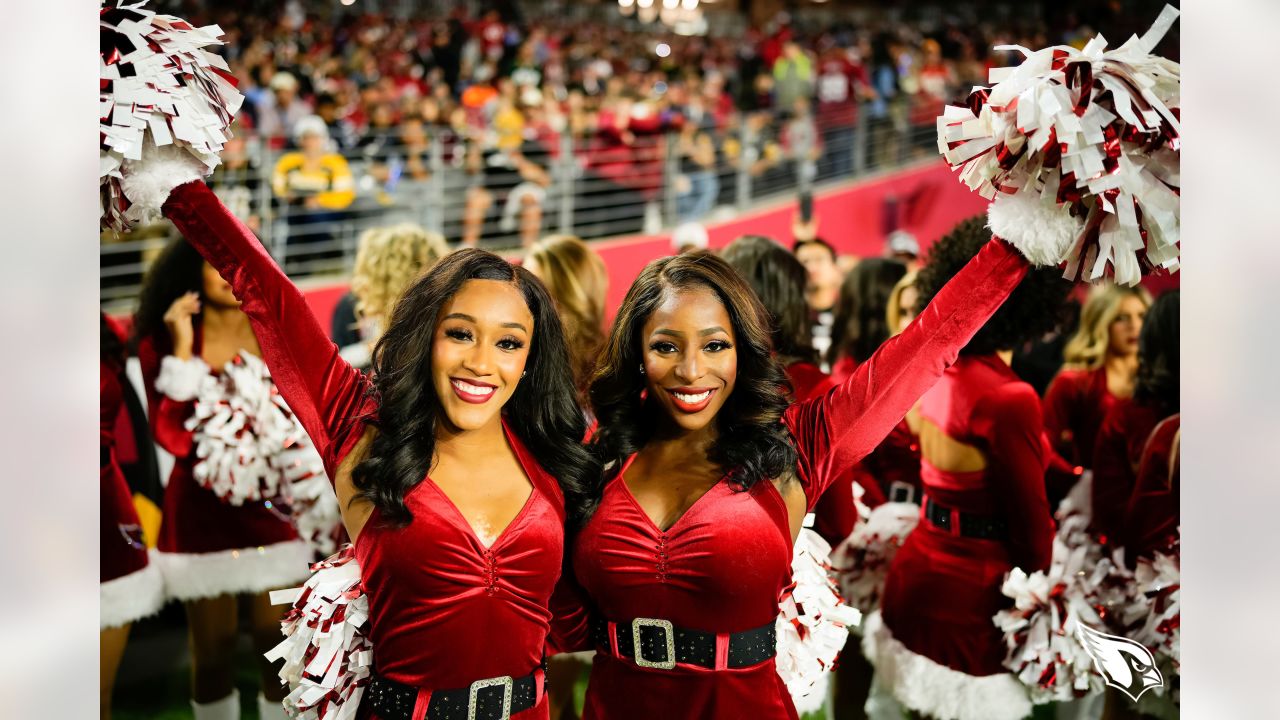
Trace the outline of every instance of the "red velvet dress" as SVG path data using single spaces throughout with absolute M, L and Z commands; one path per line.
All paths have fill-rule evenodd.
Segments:
M 1094 370 L 1064 369 L 1057 374 L 1046 391 L 1043 403 L 1043 424 L 1054 450 L 1069 464 L 1087 469 L 1093 469 L 1093 453 L 1098 432 L 1106 415 L 1119 399 L 1108 390 L 1105 366 Z
M 129 487 L 115 455 L 114 428 L 123 403 L 122 375 L 119 370 L 106 362 L 100 362 L 100 445 L 101 453 L 100 476 L 100 619 L 102 628 L 114 627 L 129 623 L 157 611 L 163 600 L 163 582 L 156 567 L 149 564 L 148 551 L 143 541 L 142 530 Z
M 299 536 L 289 517 L 265 501 L 232 505 L 198 483 L 193 475 L 197 461 L 193 432 L 184 425 L 194 412 L 193 399 L 175 399 L 156 389 L 163 362 L 182 363 L 152 338 L 145 338 L 139 343 L 138 354 L 149 405 L 148 417 L 156 443 L 174 456 L 174 463 L 164 495 L 156 559 L 164 576 L 168 595 L 180 600 L 191 600 L 228 594 L 255 593 L 288 587 L 305 580 L 312 557 L 310 548 Z M 194 356 L 200 357 L 202 333 L 197 323 Z M 198 365 L 204 373 L 219 372 L 202 365 Z
M 639 507 L 624 482 L 625 471 L 607 483 L 600 506 L 576 539 L 573 557 L 576 576 L 599 616 L 618 623 L 638 617 L 667 619 L 678 627 L 723 635 L 772 624 L 778 614 L 778 597 L 790 579 L 791 533 L 784 501 L 772 482 L 759 482 L 749 492 L 736 492 L 726 481 L 715 485 L 666 531 L 658 529 Z M 824 490 L 851 466 L 874 449 L 913 404 L 939 378 L 965 344 L 999 306 L 1025 274 L 1028 265 L 1010 245 L 993 240 L 953 279 L 905 332 L 888 342 L 845 383 L 814 399 L 792 405 L 783 417 L 798 452 L 797 471 L 811 510 Z M 672 670 L 641 668 L 628 659 L 597 651 L 588 688 L 584 717 L 617 720 L 664 718 L 797 718 L 793 703 L 771 659 L 747 668 L 714 670 L 679 664 Z M 564 619 L 578 628 L 565 633 L 582 647 L 589 647 L 580 617 Z
M 1150 435 L 1144 448 L 1138 470 L 1135 488 L 1126 508 L 1122 538 L 1126 547 L 1125 558 L 1130 562 L 1158 551 L 1167 552 L 1178 542 L 1180 535 L 1180 464 L 1179 460 L 1180 426 L 1180 415 L 1173 415 L 1157 425 Z
M 999 590 L 1006 573 L 1016 565 L 1028 573 L 1049 568 L 1054 529 L 1043 486 L 1045 458 L 1041 437 L 1039 401 L 1032 387 L 1018 379 L 1007 364 L 994 355 L 962 357 L 921 400 L 921 416 L 952 439 L 978 448 L 986 458 L 986 468 L 971 472 L 951 472 L 933 466 L 927 457 L 922 460 L 921 475 L 926 495 L 939 504 L 966 513 L 1003 518 L 1009 527 L 1007 539 L 971 538 L 941 530 L 924 518 L 893 559 L 887 576 L 882 612 L 885 624 L 908 649 L 935 662 L 970 675 L 981 676 L 1005 672 L 1002 663 L 1005 653 L 1001 634 L 991 619 L 1008 602 Z
M 376 510 L 358 535 L 355 545 L 371 607 L 370 628 L 376 671 L 388 679 L 433 690 L 465 688 L 474 681 L 505 675 L 520 678 L 537 669 L 544 654 L 550 620 L 549 599 L 562 569 L 564 502 L 557 483 L 538 465 L 511 427 L 504 426 L 506 437 L 534 488 L 525 506 L 489 549 L 484 547 L 456 508 L 428 477 L 405 496 L 414 519 L 402 529 L 381 524 Z M 223 207 L 203 183 L 190 183 L 173 190 L 164 212 L 230 284 L 248 316 L 279 389 L 310 436 L 331 478 L 378 412 L 367 377 L 344 362 L 300 294 L 250 232 Z M 512 716 L 524 720 L 549 717 L 545 695 L 535 707 Z
M 1131 399 L 1116 402 L 1103 421 L 1096 440 L 1092 489 L 1092 530 L 1102 543 L 1118 542 L 1125 531 L 1122 521 L 1129 501 L 1135 489 L 1137 473 L 1144 448 L 1153 430 L 1162 418 L 1158 410 Z

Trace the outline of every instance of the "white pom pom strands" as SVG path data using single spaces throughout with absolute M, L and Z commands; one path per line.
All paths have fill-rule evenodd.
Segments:
M 859 519 L 852 533 L 832 554 L 833 563 L 837 569 L 842 594 L 847 604 L 866 615 L 879 609 L 888 568 L 897 552 L 918 523 L 920 512 L 919 506 L 903 502 L 883 503 L 867 514 L 859 513 Z
M 283 641 L 264 656 L 270 661 L 285 660 L 279 674 L 291 691 L 283 703 L 289 715 L 305 720 L 355 720 L 364 689 L 371 681 L 373 647 L 367 636 L 369 607 L 352 546 L 347 545 L 339 553 L 313 566 L 313 575 L 302 587 L 270 593 L 272 604 L 292 603 L 282 622 Z
M 127 230 L 142 217 L 126 214 L 132 200 L 124 193 L 120 183 L 127 171 L 125 160 L 140 161 L 147 141 L 159 147 L 172 145 L 190 154 L 204 166 L 204 175 L 216 168 L 223 145 L 231 137 L 228 128 L 244 100 L 224 59 L 203 48 L 221 43 L 222 29 L 215 25 L 197 28 L 179 18 L 142 9 L 145 2 L 110 1 L 100 9 L 100 190 L 102 205 L 101 225 L 119 231 Z
M 1099 34 L 1081 50 L 1061 45 L 1033 52 L 1020 46 L 997 46 L 997 50 L 1015 50 L 1025 56 L 1021 65 L 990 70 L 991 87 L 975 87 L 965 107 L 950 106 L 937 121 L 939 150 L 960 175 L 961 181 L 990 200 L 1002 195 L 1027 195 L 1078 226 L 1072 243 L 1048 265 L 1066 263 L 1065 276 L 1071 279 L 1096 279 L 1111 275 L 1120 283 L 1136 284 L 1144 273 L 1160 267 L 1172 272 L 1178 268 L 1180 229 L 1180 65 L 1150 53 L 1178 16 L 1177 10 L 1167 5 L 1154 26 L 1140 38 L 1135 36 L 1115 50 L 1106 50 L 1107 41 Z M 1037 256 L 1054 255 L 1060 248 L 1056 235 Z
M 828 677 L 847 639 L 849 626 L 857 626 L 861 619 L 859 612 L 843 603 L 836 586 L 829 557 L 831 548 L 825 540 L 812 530 L 806 528 L 801 530 L 794 547 L 792 564 L 793 584 L 783 592 L 780 602 L 780 613 L 776 623 L 777 641 L 776 669 L 801 713 L 818 710 L 825 700 Z

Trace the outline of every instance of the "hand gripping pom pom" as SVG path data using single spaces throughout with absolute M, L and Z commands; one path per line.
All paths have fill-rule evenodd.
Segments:
M 1160 268 L 1176 272 L 1179 258 L 1180 220 L 1180 65 L 1150 53 L 1178 16 L 1177 10 L 1167 5 L 1153 27 L 1140 38 L 1136 36 L 1110 52 L 1102 35 L 1094 38 L 1081 50 L 1062 45 L 1034 52 L 1019 46 L 996 46 L 997 50 L 1018 50 L 1025 58 L 1019 66 L 990 70 L 991 87 L 975 87 L 966 106 L 950 106 L 937 121 L 939 150 L 967 186 L 995 202 L 990 214 L 993 230 L 1037 264 L 1064 265 L 1068 279 L 1097 279 L 1111 274 L 1118 283 L 1136 284 L 1144 273 Z M 1006 203 L 1010 196 L 1023 198 L 1021 204 Z
M 1001 589 L 1004 595 L 1014 600 L 1014 607 L 997 613 L 992 620 L 1003 633 L 1007 650 L 1004 665 L 1026 685 L 1034 703 L 1069 700 L 1104 690 L 1104 680 L 1097 672 L 1091 657 L 1076 637 L 1079 624 L 1128 637 L 1134 625 L 1134 577 L 1125 567 L 1121 551 L 1110 552 L 1087 531 L 1091 519 L 1090 492 L 1092 478 L 1087 472 L 1062 502 L 1056 517 L 1059 529 L 1053 543 L 1053 557 L 1049 572 L 1037 571 L 1029 576 L 1016 567 L 1008 574 Z
M 812 530 L 804 528 L 795 542 L 792 562 L 793 582 L 783 593 L 779 603 L 780 613 L 776 622 L 777 642 L 776 670 L 792 696 L 797 708 L 802 714 L 820 709 L 826 697 L 826 688 L 830 672 L 847 639 L 848 627 L 857 625 L 861 620 L 860 612 L 843 604 L 832 573 L 829 544 Z
M 216 24 L 198 29 L 182 19 L 142 9 L 145 2 L 110 1 L 100 8 L 100 164 L 101 226 L 123 232 L 156 212 L 172 187 L 211 172 L 220 162 L 219 154 L 230 135 L 228 128 L 244 100 L 224 59 L 202 48 L 220 43 L 221 29 Z M 134 169 L 128 161 L 140 162 L 146 147 L 177 149 L 190 158 L 189 168 L 164 189 L 157 205 L 153 192 L 139 198 L 127 192 L 122 182 Z
M 291 606 L 281 623 L 285 640 L 264 655 L 270 662 L 285 660 L 278 676 L 291 688 L 283 704 L 290 715 L 305 720 L 355 720 L 364 690 L 371 681 L 373 648 L 368 636 L 369 603 L 361 579 L 361 569 L 350 544 L 335 555 L 312 566 L 313 574 L 302 587 L 270 593 L 273 604 L 290 602 Z

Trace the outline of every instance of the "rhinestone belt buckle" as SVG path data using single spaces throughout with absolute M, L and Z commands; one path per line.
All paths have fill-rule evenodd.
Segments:
M 669 620 L 648 618 L 635 618 L 632 622 L 632 634 L 634 649 L 634 658 L 637 665 L 641 667 L 669 670 L 674 669 L 676 662 L 674 630 L 673 624 Z M 644 627 L 662 628 L 665 639 L 666 659 L 661 661 L 645 659 L 640 629 Z
M 478 700 L 479 691 L 485 688 L 501 686 L 503 690 L 503 696 L 502 713 L 497 720 L 508 720 L 511 716 L 511 711 L 513 688 L 513 678 L 509 676 L 502 676 L 473 682 L 469 688 L 467 720 L 476 720 L 477 716 Z

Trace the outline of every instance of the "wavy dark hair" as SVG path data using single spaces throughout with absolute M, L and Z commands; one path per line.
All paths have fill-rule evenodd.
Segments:
M 787 406 L 791 385 L 781 364 L 775 358 L 770 338 L 769 315 L 746 281 L 724 259 L 704 250 L 654 260 L 645 267 L 629 289 L 605 345 L 589 394 L 600 427 L 590 447 L 604 468 L 601 485 L 596 488 L 597 499 L 603 484 L 618 474 L 627 457 L 641 449 L 651 437 L 655 423 L 641 396 L 646 387 L 645 377 L 639 370 L 643 362 L 642 327 L 665 297 L 679 290 L 710 289 L 724 306 L 732 322 L 737 358 L 737 383 L 715 419 L 718 435 L 708 454 L 710 459 L 725 470 L 740 489 L 748 489 L 759 481 L 779 477 L 795 468 L 796 454 L 789 435 L 780 421 Z
M 168 244 L 152 263 L 145 276 L 133 324 L 132 343 L 136 349 L 137 341 L 149 337 L 169 343 L 168 333 L 163 318 L 173 302 L 186 293 L 195 291 L 204 301 L 203 258 L 196 249 L 183 238 L 179 237 Z M 198 313 L 192 321 L 198 325 L 200 317 Z
M 1139 365 L 1135 388 L 1135 399 L 1139 402 L 1156 408 L 1165 416 L 1180 412 L 1180 290 L 1171 290 L 1161 295 L 1150 307 L 1144 320 L 1139 340 Z
M 868 258 L 860 261 L 845 277 L 835 309 L 832 340 L 825 360 L 833 365 L 840 356 L 849 356 L 857 363 L 865 362 L 891 335 L 887 310 L 889 298 L 896 284 L 907 272 L 906 265 L 894 259 Z
M 546 471 L 558 482 L 565 497 L 568 521 L 579 522 L 590 490 L 598 481 L 598 466 L 582 444 L 587 425 L 577 400 L 564 331 L 553 302 L 542 283 L 526 269 L 511 264 L 496 255 L 477 249 L 462 249 L 447 256 L 409 286 L 394 307 L 386 330 L 376 344 L 372 358 L 373 390 L 379 400 L 377 434 L 366 457 L 353 470 L 353 481 L 360 497 L 371 502 L 391 526 L 403 526 L 413 520 L 404 497 L 428 475 L 433 463 L 437 430 L 443 415 L 431 374 L 432 347 L 440 311 L 468 280 L 481 279 L 511 283 L 521 294 L 535 321 L 524 377 L 502 410 L 508 424 Z
M 1061 315 L 1061 307 L 1072 287 L 1056 267 L 1031 268 L 1008 298 L 961 351 L 960 355 L 983 355 L 1016 348 L 1028 339 L 1042 335 L 1055 327 Z M 984 217 L 978 216 L 961 222 L 949 233 L 930 248 L 925 264 L 920 271 L 917 286 L 919 295 L 918 306 L 923 310 L 944 285 L 972 259 L 992 237 Z
M 774 240 L 763 236 L 747 235 L 737 239 L 721 251 L 721 257 L 740 273 L 754 291 L 769 315 L 772 328 L 771 340 L 783 366 L 796 362 L 817 363 L 817 354 L 813 347 L 808 311 L 804 293 L 807 277 L 806 269 L 793 254 Z

